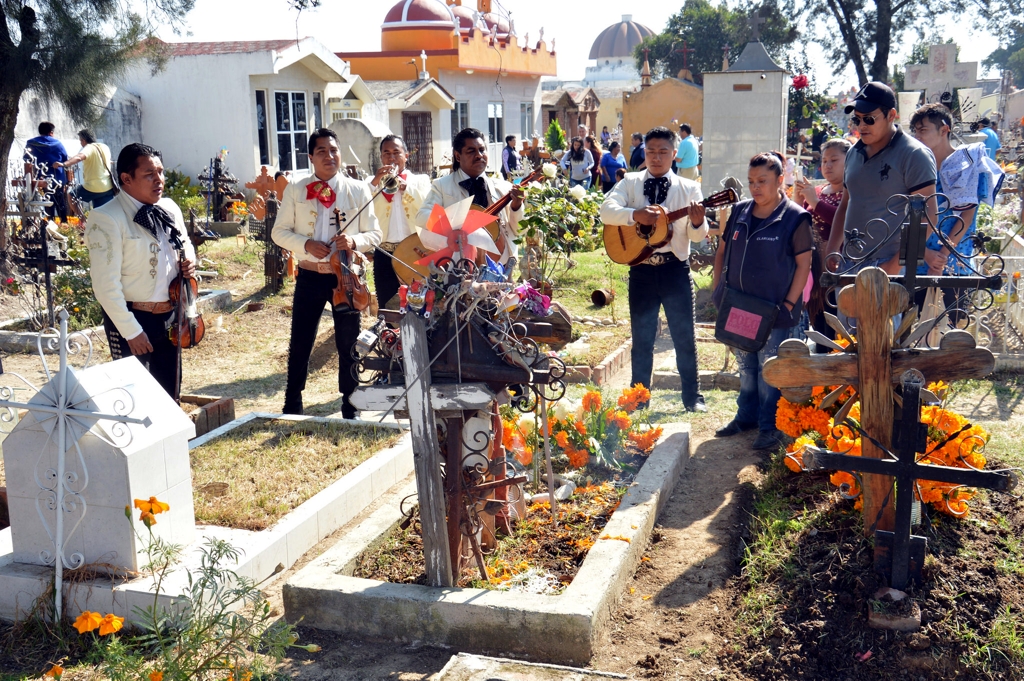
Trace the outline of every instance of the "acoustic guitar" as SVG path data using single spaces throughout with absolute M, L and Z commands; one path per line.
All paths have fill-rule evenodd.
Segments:
M 605 248 L 610 259 L 614 262 L 631 266 L 639 264 L 652 255 L 656 250 L 670 241 L 672 237 L 672 223 L 687 215 L 689 208 L 685 207 L 668 213 L 660 206 L 654 206 L 659 210 L 660 214 L 656 224 L 649 226 L 638 223 L 631 225 L 605 225 L 603 237 Z M 699 203 L 706 208 L 716 208 L 738 202 L 738 196 L 734 189 L 728 188 L 708 197 Z
M 400 242 L 395 251 L 393 265 L 394 272 L 401 283 L 408 285 L 415 279 L 425 279 L 429 270 L 429 265 L 417 265 L 416 261 L 428 255 L 432 252 L 424 247 L 418 233 L 414 233 Z M 505 194 L 486 208 L 475 205 L 471 208 L 491 215 L 498 215 L 511 201 L 511 192 Z M 500 223 L 496 221 L 485 227 L 499 249 L 499 253 L 503 252 L 506 246 L 504 237 L 500 231 Z M 542 168 L 540 166 L 520 181 L 519 186 L 525 186 L 534 181 L 542 181 L 544 177 Z

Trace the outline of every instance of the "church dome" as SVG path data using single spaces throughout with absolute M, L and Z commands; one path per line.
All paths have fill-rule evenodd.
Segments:
M 461 33 L 469 33 L 474 27 L 474 19 L 478 13 L 466 5 L 453 5 L 448 7 L 453 14 L 459 21 L 459 25 Z
M 507 36 L 510 30 L 510 24 L 505 18 L 493 12 L 489 12 L 482 15 L 482 17 L 487 25 L 491 32 L 498 36 Z
M 632 21 L 632 15 L 623 15 L 621 22 L 612 25 L 602 31 L 594 42 L 589 55 L 589 59 L 598 59 L 632 57 L 634 48 L 644 39 L 654 35 L 654 31 L 646 26 Z
M 416 28 L 443 27 L 452 30 L 453 22 L 453 14 L 447 5 L 439 0 L 401 0 L 388 11 L 384 21 L 383 28 Z

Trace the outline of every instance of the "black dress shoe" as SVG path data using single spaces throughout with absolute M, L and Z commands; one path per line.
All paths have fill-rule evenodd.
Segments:
M 694 405 L 684 407 L 685 412 L 690 413 L 707 413 L 707 408 L 704 402 L 699 402 Z
M 294 403 L 286 403 L 282 409 L 282 413 L 288 415 L 303 415 L 303 407 L 300 401 L 298 404 Z
M 769 431 L 760 431 L 752 446 L 753 450 L 774 450 L 784 445 L 781 432 L 777 430 L 771 430 Z
M 757 423 L 746 423 L 734 419 L 729 423 L 715 432 L 715 437 L 728 437 L 757 428 Z

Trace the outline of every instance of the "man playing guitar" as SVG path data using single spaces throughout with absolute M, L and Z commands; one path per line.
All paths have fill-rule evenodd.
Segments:
M 669 328 L 675 349 L 677 366 L 682 382 L 682 402 L 687 411 L 706 411 L 703 397 L 699 392 L 694 315 L 694 300 L 688 260 L 691 241 L 699 242 L 707 236 L 708 226 L 705 219 L 700 186 L 695 181 L 683 178 L 671 172 L 677 141 L 674 133 L 663 127 L 655 127 L 645 135 L 647 170 L 629 173 L 606 195 L 599 216 L 606 225 L 655 225 L 662 213 L 658 206 L 666 212 L 688 207 L 687 215 L 672 224 L 671 239 L 644 261 L 630 268 L 628 298 L 633 342 L 631 351 L 632 385 L 639 383 L 649 388 L 652 380 L 654 346 L 660 308 L 664 306 Z
M 472 196 L 474 206 L 484 209 L 505 194 L 510 194 L 511 200 L 508 206 L 499 213 L 499 237 L 495 243 L 505 243 L 499 260 L 503 264 L 511 257 L 516 257 L 518 252 L 514 239 L 518 233 L 518 224 L 523 215 L 523 189 L 501 179 L 487 177 L 486 172 L 488 161 L 487 141 L 483 132 L 473 128 L 466 128 L 458 133 L 453 140 L 453 169 L 450 174 L 433 181 L 430 192 L 416 216 L 416 224 L 420 227 L 425 227 L 435 203 L 446 208 Z
M 383 138 L 380 147 L 382 165 L 370 182 L 371 190 L 377 194 L 374 200 L 374 210 L 380 223 L 383 236 L 379 248 L 393 255 L 398 244 L 409 235 L 416 233 L 415 218 L 431 188 L 430 176 L 413 173 L 406 168 L 409 155 L 402 137 L 395 135 L 389 135 Z M 378 304 L 384 308 L 398 291 L 400 283 L 393 266 L 392 258 L 379 254 L 373 260 L 374 279 Z M 398 190 L 393 194 L 388 191 L 377 193 L 383 179 L 386 175 L 395 175 L 398 179 Z

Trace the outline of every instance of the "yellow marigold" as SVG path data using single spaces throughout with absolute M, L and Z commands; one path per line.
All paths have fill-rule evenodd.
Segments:
M 570 444 L 567 432 L 561 431 L 555 434 L 555 438 L 557 445 L 564 450 L 569 448 Z
M 100 626 L 102 619 L 101 615 L 97 612 L 83 611 L 76 620 L 73 625 L 80 635 L 93 630 Z
M 99 635 L 102 636 L 115 633 L 123 627 L 124 619 L 113 614 L 107 614 L 102 620 L 99 626 Z
M 149 528 L 158 523 L 157 522 L 153 513 L 147 511 L 140 513 L 140 521 L 144 523 L 147 528 Z
M 169 504 L 159 501 L 156 497 L 152 496 L 147 500 L 134 499 L 134 507 L 145 513 L 158 514 L 169 510 Z
M 513 437 L 516 431 L 516 425 L 504 419 L 502 421 L 502 443 L 505 449 L 509 451 L 513 450 L 514 446 L 513 441 Z
M 584 449 L 568 449 L 566 453 L 569 460 L 569 463 L 572 468 L 581 468 L 587 465 L 589 458 L 589 452 Z
M 582 404 L 585 411 L 596 412 L 600 410 L 602 406 L 602 400 L 601 393 L 597 391 L 588 391 L 583 398 Z
M 525 445 L 515 450 L 515 458 L 522 466 L 529 466 L 533 460 L 533 452 L 531 448 Z

